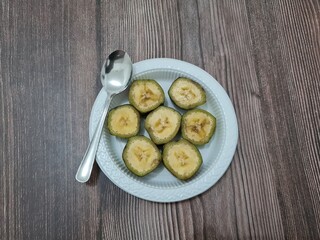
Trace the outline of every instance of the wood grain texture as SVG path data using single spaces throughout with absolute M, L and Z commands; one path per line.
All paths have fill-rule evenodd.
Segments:
M 320 12 L 320 2 L 316 0 L 257 1 L 253 0 L 220 1 L 214 0 L 114 1 L 86 0 L 54 1 L 29 1 L 5 0 L 0 3 L 0 187 L 0 239 L 242 239 L 320 239 Z M 215 186 L 197 197 L 180 203 L 161 204 L 144 201 L 128 194 L 117 187 L 101 173 L 96 164 L 89 184 L 78 184 L 73 177 L 88 143 L 88 121 L 92 105 L 100 88 L 99 72 L 101 64 L 106 55 L 116 49 L 127 50 L 134 62 L 150 58 L 163 57 L 175 58 L 190 62 L 204 69 L 216 78 L 228 93 L 235 107 L 239 126 L 239 142 L 233 161 L 228 170 Z

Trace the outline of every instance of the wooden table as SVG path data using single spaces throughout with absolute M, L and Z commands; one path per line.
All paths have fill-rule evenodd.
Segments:
M 72 0 L 68 1 L 32 0 L 27 1 L 3 0 L 0 5 L 1 46 L 0 79 L 0 239 L 238 239 L 320 239 L 320 5 L 318 0 L 288 0 L 260 1 L 256 0 L 226 1 L 165 0 L 161 1 L 106 1 Z M 128 194 L 117 187 L 95 166 L 89 184 L 79 184 L 74 176 L 88 143 L 88 125 L 91 108 L 101 86 L 99 78 L 100 67 L 105 56 L 116 49 L 125 49 L 134 62 L 150 58 L 166 57 L 180 59 L 199 66 L 214 76 L 226 90 L 234 105 L 239 123 L 239 142 L 232 164 L 217 184 L 201 195 L 182 202 L 167 204 L 162 204 L 145 201 Z

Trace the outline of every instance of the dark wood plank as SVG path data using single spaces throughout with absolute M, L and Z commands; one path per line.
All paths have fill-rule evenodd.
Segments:
M 3 160 L 1 158 L 1 199 L 5 199 L 1 214 L 6 224 L 1 224 L 1 239 L 89 239 L 96 231 L 99 201 L 91 201 L 98 198 L 97 188 L 78 184 L 74 180 L 75 171 L 87 144 L 88 135 L 87 131 L 88 117 L 99 84 L 96 80 L 98 71 L 97 60 L 95 21 L 96 1 L 56 1 L 28 1 L 24 2 L 14 1 L 2 1 L 1 6 L 2 37 L 1 42 L 1 116 Z M 86 224 L 89 218 L 91 224 Z
M 11 1 L 1 1 L 0 90 L 0 239 L 246 239 L 250 238 L 267 239 L 320 239 L 320 111 L 319 107 L 320 91 L 320 1 L 258 1 L 248 0 L 226 1 L 168 0 L 153 2 L 140 0 L 136 1 Z M 88 119 L 93 102 L 101 86 L 98 74 L 104 57 L 115 49 L 126 49 L 134 62 L 155 57 L 167 57 L 185 60 L 203 68 L 217 79 L 227 91 L 234 104 L 239 123 L 239 144 L 232 164 L 221 180 L 212 188 L 193 199 L 177 203 L 163 204 L 148 202 L 129 195 L 117 187 L 106 178 L 95 165 L 92 178 L 88 184 L 80 184 L 75 181 L 74 175 L 88 142 Z
M 319 79 L 319 72 L 317 67 L 303 68 L 299 76 L 291 73 L 296 69 L 300 69 L 307 59 L 313 59 L 315 54 L 319 54 L 319 48 L 314 52 L 308 51 L 308 45 L 301 42 L 296 46 L 295 42 L 302 36 L 307 37 L 305 31 L 312 26 L 312 22 L 319 16 L 319 11 L 310 12 L 306 18 L 304 11 L 308 6 L 300 6 L 300 2 L 296 1 L 292 7 L 269 3 L 261 6 L 260 12 L 249 17 L 251 26 L 255 30 L 252 34 L 252 38 L 259 50 L 255 50 L 256 59 L 255 64 L 263 99 L 262 110 L 265 114 L 263 119 L 268 130 L 266 134 L 268 142 L 269 152 L 272 157 L 272 163 L 274 174 L 273 181 L 276 187 L 281 216 L 283 230 L 286 237 L 295 239 L 308 238 L 314 239 L 319 238 L 318 224 L 314 210 L 317 208 L 317 204 L 312 205 L 310 193 L 314 191 L 308 187 L 307 178 L 311 177 L 304 169 L 307 161 L 306 156 L 301 150 L 300 139 L 304 137 L 305 133 L 300 131 L 309 123 L 314 127 L 320 123 L 312 121 L 299 125 L 294 122 L 302 117 L 297 111 L 303 110 L 297 105 L 297 100 L 308 101 L 308 94 L 320 87 L 318 82 L 312 79 Z M 301 89 L 293 92 L 293 86 L 301 82 L 305 86 Z M 301 26 L 288 22 L 293 19 L 301 18 Z M 305 42 L 312 41 L 317 42 L 319 35 L 315 35 Z M 316 163 L 319 156 L 319 151 L 313 159 L 308 159 L 320 167 Z M 307 144 L 316 148 L 315 142 L 309 139 Z M 253 2 L 248 4 L 248 8 L 256 8 Z M 312 179 L 315 182 L 319 181 L 319 175 Z M 298 62 L 296 56 L 303 57 Z M 290 25 L 293 32 L 288 31 Z M 319 97 L 315 97 L 313 101 L 317 101 Z M 299 90 L 309 92 L 305 94 Z M 316 104 L 314 110 L 319 109 Z M 308 75 L 313 76 L 308 80 Z M 265 61 L 259 61 L 260 57 Z M 308 104 L 311 108 L 313 103 Z

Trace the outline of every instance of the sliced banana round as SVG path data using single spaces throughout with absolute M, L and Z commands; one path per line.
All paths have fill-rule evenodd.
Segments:
M 182 117 L 181 129 L 182 137 L 187 140 L 196 145 L 202 145 L 208 143 L 213 135 L 216 127 L 216 119 L 212 114 L 207 111 L 200 109 L 193 109 L 195 110 L 190 110 L 185 113 Z
M 169 90 L 169 95 L 172 101 L 179 107 L 186 110 L 194 108 L 203 104 L 206 102 L 206 95 L 205 91 L 200 84 L 190 79 L 182 77 L 180 77 L 175 80 L 172 84 Z
M 149 134 L 152 140 L 156 144 L 164 144 L 170 141 L 175 137 L 178 132 L 180 128 L 181 120 L 181 116 L 179 112 L 169 107 L 161 106 L 150 113 L 146 116 L 145 124 L 145 128 Z
M 132 106 L 128 104 L 113 108 L 108 114 L 107 122 L 107 126 L 110 133 L 112 135 L 122 138 L 128 138 L 137 135 L 139 131 L 140 127 L 140 115 L 138 111 Z
M 202 158 L 201 154 L 197 148 L 192 144 L 186 140 L 182 139 L 176 142 L 171 142 L 164 145 L 163 154 L 163 162 L 166 168 L 176 177 L 181 180 L 186 180 L 191 178 L 198 170 L 202 164 Z
M 136 136 L 129 139 L 124 149 L 122 156 L 125 164 L 130 171 L 136 175 L 141 177 L 146 175 L 152 171 L 158 166 L 161 161 L 161 154 L 159 150 L 155 144 L 151 140 L 144 136 Z
M 146 113 L 153 110 L 159 106 L 164 103 L 165 97 L 163 89 L 161 87 L 155 80 L 150 79 L 148 80 L 135 80 L 130 87 L 129 92 L 129 101 L 138 111 L 142 113 Z

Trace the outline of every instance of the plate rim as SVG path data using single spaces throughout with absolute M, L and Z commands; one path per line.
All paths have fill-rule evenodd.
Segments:
M 226 91 L 214 77 L 200 67 L 184 61 L 170 58 L 151 58 L 133 64 L 133 72 L 132 76 L 150 70 L 171 69 L 180 71 L 191 75 L 195 75 L 195 71 L 199 75 L 203 75 L 204 77 L 209 79 L 217 90 L 213 90 L 211 86 L 206 86 L 214 92 L 221 102 L 223 99 L 222 109 L 225 115 L 226 133 L 226 144 L 228 147 L 228 152 L 224 151 L 220 158 L 224 157 L 222 167 L 216 171 L 213 168 L 214 173 L 210 173 L 215 177 L 209 181 L 203 181 L 204 184 L 197 188 L 187 194 L 181 194 L 181 191 L 185 191 L 193 185 L 196 185 L 197 181 L 184 187 L 182 186 L 178 188 L 170 189 L 153 188 L 149 186 L 142 186 L 143 190 L 138 192 L 133 190 L 129 186 L 125 186 L 120 182 L 113 179 L 104 167 L 98 155 L 99 151 L 97 151 L 96 157 L 96 161 L 101 170 L 108 178 L 112 182 L 121 189 L 130 194 L 142 199 L 155 202 L 160 202 L 165 203 L 182 201 L 196 196 L 206 191 L 217 183 L 227 171 L 232 161 L 238 142 L 238 126 L 235 111 L 232 103 Z M 89 125 L 89 139 L 92 139 L 94 129 L 93 124 L 94 113 L 102 96 L 107 94 L 105 90 L 101 89 L 95 100 L 90 114 Z M 169 200 L 166 196 L 171 192 L 174 195 Z M 133 184 L 137 184 L 134 180 L 129 179 Z M 218 159 L 219 164 L 223 160 Z M 98 150 L 102 147 L 99 145 Z M 223 149 L 227 148 L 223 145 Z M 147 191 L 147 194 L 143 193 Z M 163 194 L 165 192 L 168 194 Z

